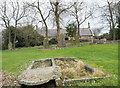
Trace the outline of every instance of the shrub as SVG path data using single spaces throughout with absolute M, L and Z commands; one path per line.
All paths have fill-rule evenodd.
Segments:
M 4 29 L 2 32 L 2 49 L 5 49 L 12 48 L 12 46 L 14 35 L 14 27 L 12 25 L 8 31 L 8 29 Z M 9 30 L 11 34 L 11 39 L 10 37 L 11 41 L 11 44 L 8 44 L 9 40 Z
M 89 42 L 89 40 L 85 39 L 81 39 L 80 42 Z
M 28 47 L 29 46 L 34 46 L 41 45 L 43 43 L 44 37 L 42 36 L 35 30 L 34 29 L 31 25 L 27 25 L 29 26 L 25 26 L 21 28 L 19 28 L 20 33 L 19 31 L 17 34 L 17 38 L 16 38 L 18 41 L 17 45 L 18 44 L 19 44 L 18 46 L 19 48 L 22 44 L 22 48 L 24 46 Z M 19 47 L 19 45 L 20 45 L 20 46 Z
M 57 44 L 58 43 L 56 38 L 52 38 L 49 42 L 50 46 L 52 44 Z
M 16 47 L 21 47 L 36 46 L 44 44 L 43 43 L 44 37 L 39 34 L 31 25 L 26 25 L 28 26 L 21 27 L 16 29 L 16 43 Z M 7 49 L 8 47 L 8 38 L 9 30 L 8 29 L 4 29 L 2 32 L 2 36 L 3 34 L 2 39 L 3 39 L 2 44 L 3 44 L 2 49 Z M 10 28 L 11 36 L 11 43 L 13 43 L 14 36 L 15 30 L 13 29 L 15 29 L 12 25 Z
M 67 38 L 66 36 L 65 40 L 69 40 L 68 36 Z

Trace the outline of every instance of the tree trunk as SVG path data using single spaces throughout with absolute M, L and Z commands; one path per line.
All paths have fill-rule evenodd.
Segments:
M 8 24 L 9 35 L 8 46 L 8 50 L 12 50 L 12 46 L 11 37 L 11 31 L 9 26 L 9 22 Z
M 13 44 L 13 49 L 15 49 L 16 45 L 16 32 L 17 26 L 17 22 L 16 20 L 15 27 L 14 37 Z
M 77 31 L 76 40 L 76 44 L 79 44 L 80 42 L 80 29 L 79 31 L 80 27 L 79 29 L 79 22 L 77 18 Z
M 116 40 L 115 28 L 113 30 L 113 40 Z
M 11 33 L 10 29 L 8 29 L 9 31 L 9 42 L 11 42 Z
M 57 37 L 58 43 L 58 47 L 60 47 L 60 29 L 59 20 L 59 16 L 56 16 L 56 20 L 57 30 Z
M 38 3 L 38 9 L 42 19 L 46 28 L 46 35 L 44 41 L 44 48 L 48 48 L 49 47 L 48 38 L 48 27 L 46 22 L 44 18 L 40 8 L 39 7 L 39 1 Z
M 110 28 L 111 31 L 112 29 L 111 22 L 109 22 Z
M 108 2 L 107 0 L 109 8 L 110 18 L 112 23 L 113 35 L 113 40 L 117 39 L 116 38 L 115 30 L 115 26 L 113 18 L 113 15 L 110 3 L 109 4 L 109 0 Z
M 78 23 L 78 38 L 80 38 L 80 33 L 79 22 Z
M 56 2 L 55 11 L 56 22 L 57 28 L 57 35 L 58 45 L 56 46 L 60 47 L 60 28 L 59 19 L 58 6 L 59 2 L 58 1 Z
M 44 22 L 46 29 L 46 35 L 44 41 L 44 48 L 49 48 L 48 37 L 48 28 L 46 22 Z

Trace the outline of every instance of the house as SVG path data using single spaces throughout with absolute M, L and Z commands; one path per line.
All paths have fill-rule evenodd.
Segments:
M 94 35 L 91 29 L 90 28 L 90 24 L 88 22 L 88 28 L 82 28 L 78 29 L 80 30 L 80 39 L 82 40 L 86 40 L 93 41 L 93 37 Z M 54 37 L 57 37 L 57 29 L 49 29 L 48 32 L 48 38 L 50 39 Z M 38 33 L 43 36 L 45 37 L 45 32 L 46 34 L 45 30 L 38 30 Z M 65 29 L 61 29 L 60 32 L 61 33 L 62 33 L 66 36 L 67 31 Z

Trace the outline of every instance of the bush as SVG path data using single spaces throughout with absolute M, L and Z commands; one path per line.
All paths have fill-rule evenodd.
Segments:
M 16 39 L 18 40 L 17 44 L 19 44 L 18 47 L 22 46 L 27 46 L 25 47 L 32 46 L 37 46 L 42 44 L 44 39 L 43 35 L 42 37 L 35 29 L 34 31 L 34 28 L 30 25 L 23 27 L 18 30 L 21 31 L 17 33 L 17 38 Z M 20 45 L 21 46 L 19 46 L 19 45 Z
M 66 36 L 65 40 L 69 40 L 68 36 L 67 38 Z
M 52 38 L 49 42 L 50 46 L 52 44 L 57 44 L 58 43 L 56 38 Z
M 9 44 L 8 46 L 9 39 L 8 41 L 9 37 L 9 31 L 10 29 L 11 36 L 10 40 L 11 38 L 11 45 L 13 43 L 14 33 L 14 27 L 12 25 L 8 31 L 8 29 L 4 29 L 2 32 L 2 49 L 8 49 Z
M 42 36 L 35 30 L 34 29 L 31 25 L 26 25 L 28 26 L 21 27 L 17 29 L 16 30 L 16 47 L 21 47 L 36 46 L 44 44 L 43 43 L 44 37 Z M 8 37 L 9 31 L 10 30 L 7 29 L 3 30 L 2 34 L 3 36 L 2 35 L 3 39 L 3 43 L 2 41 L 3 44 L 2 48 L 5 49 L 9 48 L 8 47 Z M 13 43 L 14 35 L 15 31 L 13 26 L 10 27 L 11 37 L 11 43 Z
M 80 42 L 89 42 L 89 40 L 85 39 L 81 39 Z

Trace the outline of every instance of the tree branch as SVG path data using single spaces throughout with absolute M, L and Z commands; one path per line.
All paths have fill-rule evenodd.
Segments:
M 86 17 L 85 17 L 83 21 L 79 23 L 79 25 L 83 23 L 91 16 L 92 16 L 93 13 L 90 14 Z

